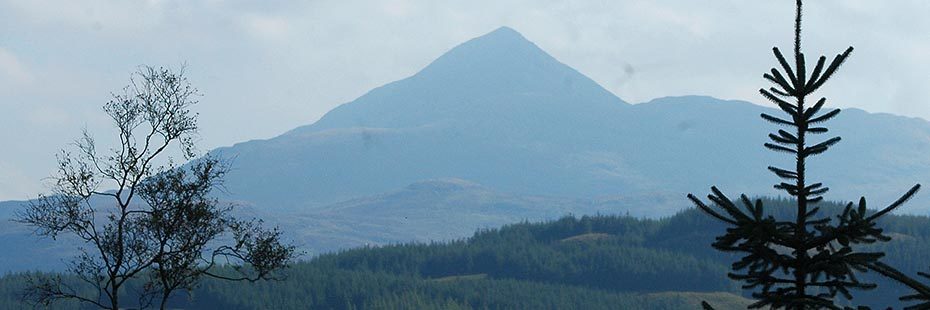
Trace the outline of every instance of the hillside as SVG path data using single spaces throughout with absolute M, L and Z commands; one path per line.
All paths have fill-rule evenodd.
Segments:
M 391 308 L 481 308 L 498 309 L 521 308 L 557 309 L 562 308 L 607 309 L 671 309 L 694 308 L 701 299 L 711 300 L 722 309 L 745 307 L 748 301 L 725 275 L 732 258 L 711 249 L 709 243 L 723 228 L 695 210 L 689 210 L 661 220 L 613 216 L 568 217 L 541 223 L 523 223 L 479 231 L 470 238 L 451 242 L 407 244 L 361 248 L 320 256 L 285 271 L 283 281 L 261 282 L 251 286 L 241 283 L 208 281 L 193 293 L 193 299 L 177 298 L 177 307 L 221 309 L 300 308 L 351 309 L 360 307 Z M 896 236 L 894 241 L 879 248 L 888 254 L 887 262 L 909 273 L 928 268 L 924 259 L 930 252 L 930 217 L 893 215 L 880 223 Z M 895 298 L 902 293 L 899 287 L 878 279 L 880 287 L 877 291 L 859 293 L 851 305 L 901 305 Z M 784 200 L 766 200 L 776 217 L 790 216 Z M 22 284 L 21 274 L 2 278 L 0 287 L 12 288 Z M 835 212 L 839 205 L 824 205 L 826 212 Z M 3 301 L 11 305 L 9 288 Z
M 637 217 L 656 215 L 670 216 L 682 207 L 681 197 L 669 197 L 657 195 L 635 195 L 607 197 L 595 200 L 523 195 L 501 192 L 479 184 L 459 179 L 438 179 L 414 183 L 393 191 L 332 204 L 318 209 L 285 211 L 266 210 L 256 205 L 236 201 L 235 213 L 247 218 L 262 218 L 267 224 L 280 226 L 297 245 L 310 256 L 369 245 L 385 245 L 412 242 L 446 241 L 468 237 L 477 230 L 492 228 L 523 221 L 542 221 L 554 219 L 570 214 L 582 215 L 605 214 L 627 214 Z M 23 203 L 0 203 L 0 220 L 7 223 L 0 227 L 0 248 L 16 248 L 17 252 L 0 253 L 0 272 L 32 270 L 62 270 L 65 261 L 76 255 L 76 243 L 54 241 L 32 235 L 32 229 L 2 214 L 6 209 L 9 215 Z M 69 236 L 62 236 L 63 240 L 68 241 Z

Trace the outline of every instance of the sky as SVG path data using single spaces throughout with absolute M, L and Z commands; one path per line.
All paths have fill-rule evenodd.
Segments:
M 44 191 L 56 167 L 55 154 L 79 137 L 83 128 L 100 138 L 114 133 L 101 107 L 113 93 L 122 89 L 139 65 L 186 67 L 187 76 L 203 95 L 194 110 L 200 114 L 198 144 L 201 151 L 254 139 L 266 139 L 313 122 L 333 108 L 361 96 L 368 90 L 412 75 L 456 45 L 505 25 L 514 29 L 564 63 L 585 74 L 627 102 L 639 103 L 663 96 L 704 95 L 766 104 L 756 91 L 767 84 L 760 76 L 775 64 L 771 47 L 792 48 L 794 1 L 730 0 L 651 0 L 553 1 L 549 0 L 479 1 L 385 0 L 237 1 L 185 1 L 181 0 L 103 1 L 0 0 L 0 200 L 29 199 Z M 835 55 L 851 45 L 856 48 L 851 58 L 821 94 L 828 97 L 830 105 L 930 119 L 930 18 L 930 1 L 818 0 L 805 5 L 804 49 L 808 55 Z

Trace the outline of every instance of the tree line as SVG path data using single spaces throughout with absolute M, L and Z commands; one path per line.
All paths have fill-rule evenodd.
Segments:
M 206 279 L 188 295 L 180 294 L 168 300 L 169 307 L 244 309 L 258 309 L 270 306 L 296 309 L 306 306 L 325 309 L 398 308 L 413 305 L 429 308 L 457 307 L 498 309 L 507 308 L 551 308 L 555 307 L 614 308 L 609 305 L 628 305 L 632 308 L 667 309 L 699 307 L 700 300 L 682 298 L 686 292 L 698 292 L 722 310 L 733 304 L 744 307 L 750 304 L 751 291 L 745 291 L 725 275 L 735 255 L 718 252 L 707 246 L 725 225 L 702 215 L 699 210 L 691 209 L 665 219 L 642 219 L 613 215 L 570 217 L 539 223 L 519 223 L 477 232 L 468 239 L 424 244 L 417 243 L 354 249 L 318 256 L 308 261 L 296 263 L 280 273 L 278 281 L 258 281 L 250 284 Z M 895 239 L 887 243 L 874 245 L 872 250 L 885 252 L 887 261 L 910 273 L 922 270 L 930 251 L 930 218 L 920 216 L 890 215 L 879 222 Z M 857 295 L 854 300 L 836 299 L 839 305 L 861 304 L 875 306 L 900 304 L 895 297 L 907 290 L 886 279 L 865 276 L 883 287 L 884 291 Z M 29 275 L 18 274 L 0 278 L 0 287 L 6 288 L 1 302 L 19 305 L 17 292 Z M 792 219 L 792 200 L 765 198 L 765 202 L 774 218 Z M 842 203 L 826 202 L 821 205 L 825 212 L 839 212 L 845 207 Z M 217 266 L 212 272 L 219 275 L 237 274 L 232 266 Z M 64 276 L 63 281 L 79 284 L 73 277 Z M 142 283 L 130 281 L 128 292 Z

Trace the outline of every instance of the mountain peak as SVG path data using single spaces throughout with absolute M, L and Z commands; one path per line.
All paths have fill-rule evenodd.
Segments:
M 555 69 L 561 67 L 568 68 L 549 55 L 514 29 L 504 26 L 478 37 L 472 39 L 455 47 L 437 59 L 421 71 L 418 75 L 434 78 L 438 75 L 453 75 L 461 77 L 461 74 L 470 72 L 483 74 L 496 73 L 502 73 L 515 70 L 536 69 Z
M 356 127 L 385 128 L 413 128 L 439 122 L 485 122 L 490 119 L 503 117 L 505 123 L 519 123 L 525 130 L 529 124 L 574 121 L 592 122 L 592 118 L 602 119 L 630 106 L 584 75 L 557 60 L 512 28 L 500 27 L 490 32 L 453 47 L 413 76 L 375 89 L 352 102 L 340 106 L 328 113 L 315 124 L 297 129 L 291 132 Z
M 489 35 L 495 33 L 499 33 L 509 35 L 516 35 L 522 37 L 522 35 L 518 32 L 512 28 L 507 26 L 502 26 L 487 34 Z
M 478 37 L 469 41 L 484 42 L 503 43 L 505 44 L 510 43 L 533 44 L 528 40 L 521 34 L 517 31 L 511 28 L 506 26 L 502 26 L 484 35 Z

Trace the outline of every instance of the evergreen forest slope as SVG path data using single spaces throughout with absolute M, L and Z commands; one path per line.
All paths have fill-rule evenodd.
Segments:
M 522 308 L 549 309 L 581 308 L 588 309 L 679 309 L 696 308 L 701 300 L 711 301 L 721 309 L 744 308 L 749 302 L 735 283 L 725 277 L 733 257 L 713 250 L 708 245 L 724 228 L 696 210 L 690 209 L 667 218 L 651 219 L 603 215 L 565 218 L 541 223 L 526 222 L 478 231 L 473 237 L 450 242 L 416 243 L 360 248 L 322 255 L 297 265 L 281 274 L 283 280 L 251 284 L 208 281 L 193 292 L 190 299 L 178 297 L 174 302 L 177 307 L 205 309 L 305 309 L 349 309 L 366 308 L 389 309 L 444 309 L 467 308 L 509 309 Z M 893 236 L 893 241 L 874 248 L 887 253 L 886 262 L 912 274 L 930 267 L 924 258 L 930 256 L 930 217 L 893 214 L 880 224 Z M 851 305 L 900 306 L 901 287 L 866 274 L 864 279 L 877 280 L 878 290 L 857 294 Z M 15 301 L 16 288 L 23 286 L 25 274 L 13 274 L 0 279 L 1 308 L 22 306 Z M 790 201 L 767 199 L 776 217 L 790 217 Z M 841 205 L 823 202 L 824 214 L 838 211 Z

